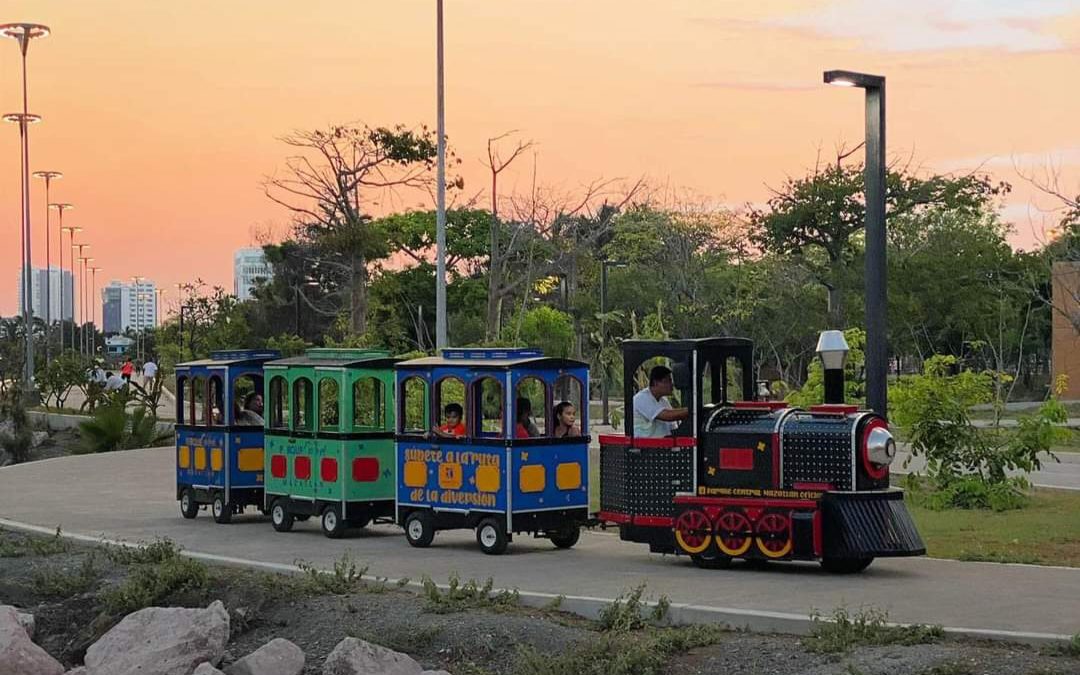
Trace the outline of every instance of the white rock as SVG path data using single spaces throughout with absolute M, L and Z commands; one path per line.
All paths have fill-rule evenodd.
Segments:
M 86 675 L 86 670 L 85 666 L 80 666 L 66 672 L 65 675 Z
M 192 675 L 225 675 L 224 673 L 208 662 L 204 662 L 196 668 Z
M 29 638 L 33 639 L 36 627 L 36 623 L 33 614 L 26 612 L 16 611 L 17 619 L 18 623 L 23 627 Z
M 18 612 L 12 606 L 0 606 L 0 675 L 63 675 L 64 667 L 40 647 L 33 642 L 20 621 Z
M 422 675 L 424 669 L 409 656 L 357 638 L 350 637 L 342 640 L 326 659 L 323 668 L 323 675 Z
M 43 442 L 49 438 L 49 431 L 33 431 L 32 434 L 32 441 L 31 445 L 35 448 L 39 447 Z
M 86 675 L 190 675 L 197 665 L 207 661 L 214 665 L 220 661 L 229 637 L 229 616 L 223 604 L 218 600 L 205 609 L 165 608 L 146 608 L 130 614 L 88 649 L 85 656 Z
M 240 659 L 225 669 L 226 675 L 300 675 L 304 669 L 305 659 L 303 651 L 296 645 L 288 640 L 281 638 L 276 638 L 247 656 Z

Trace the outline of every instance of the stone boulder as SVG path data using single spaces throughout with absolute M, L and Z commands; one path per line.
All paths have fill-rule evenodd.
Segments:
M 65 669 L 60 663 L 32 641 L 19 618 L 19 613 L 13 606 L 0 606 L 0 675 L 25 675 L 31 673 L 35 675 L 63 675 Z
M 33 614 L 26 612 L 16 611 L 17 619 L 18 623 L 22 626 L 29 637 L 33 640 L 36 628 L 36 622 Z
M 192 675 L 225 675 L 224 673 L 208 662 L 204 662 L 196 668 Z
M 65 675 L 86 675 L 86 670 L 84 666 L 80 666 L 66 672 Z
M 424 669 L 417 662 L 407 655 L 352 637 L 341 640 L 323 664 L 323 675 L 422 675 Z
M 260 648 L 229 666 L 224 671 L 226 675 L 300 675 L 304 669 L 305 659 L 303 651 L 296 645 L 288 640 L 281 638 L 276 638 Z
M 190 675 L 197 665 L 208 662 L 212 665 L 221 661 L 229 635 L 229 615 L 223 604 L 218 600 L 205 609 L 165 608 L 145 608 L 127 616 L 87 650 L 85 660 L 88 675 Z

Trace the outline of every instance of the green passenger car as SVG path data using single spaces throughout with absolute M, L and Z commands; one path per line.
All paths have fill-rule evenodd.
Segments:
M 319 516 L 324 534 L 332 539 L 342 536 L 348 527 L 364 527 L 374 519 L 393 516 L 396 479 L 394 437 L 395 420 L 393 359 L 387 352 L 372 349 L 309 349 L 304 355 L 265 363 L 265 508 L 270 512 L 274 529 L 283 532 L 291 530 L 295 520 L 305 521 L 312 516 Z

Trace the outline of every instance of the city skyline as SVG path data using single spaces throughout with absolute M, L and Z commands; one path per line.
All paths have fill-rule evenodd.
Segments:
M 1038 242 L 1047 201 L 1018 178 L 1014 164 L 1030 171 L 1054 162 L 1070 194 L 1080 189 L 1080 91 L 1055 85 L 1080 70 L 1080 2 L 1058 0 L 954 2 L 946 9 L 918 0 L 898 11 L 867 0 L 780 2 L 749 8 L 684 1 L 668 3 L 660 12 L 652 2 L 447 3 L 447 123 L 451 146 L 461 158 L 467 197 L 482 191 L 486 176 L 480 161 L 487 139 L 513 129 L 536 142 L 538 181 L 568 190 L 598 178 L 649 176 L 655 183 L 685 188 L 724 204 L 760 203 L 789 175 L 801 175 L 820 157 L 827 162 L 838 144 L 855 145 L 862 136 L 861 104 L 821 85 L 821 70 L 848 67 L 889 77 L 889 157 L 931 170 L 963 173 L 981 168 L 1015 185 L 1002 214 L 1018 228 L 1013 243 L 1028 247 Z M 289 215 L 263 196 L 258 181 L 281 167 L 289 150 L 275 139 L 290 131 L 358 120 L 374 125 L 434 126 L 434 9 L 428 3 L 303 8 L 287 3 L 191 3 L 182 10 L 120 0 L 85 5 L 16 1 L 8 4 L 9 20 L 34 20 L 50 25 L 54 34 L 36 47 L 30 81 L 32 110 L 45 118 L 33 131 L 33 169 L 61 168 L 66 178 L 53 186 L 53 199 L 78 204 L 64 224 L 77 225 L 109 278 L 153 274 L 163 289 L 198 278 L 229 289 L 230 256 L 266 233 L 286 234 Z M 0 316 L 17 311 L 18 168 L 10 160 L 0 167 L 5 200 L 0 206 L 0 268 L 10 281 L 0 284 Z M 17 108 L 17 50 L 0 51 L 0 94 L 10 109 Z M 34 266 L 45 267 L 41 185 L 33 185 Z M 533 163 L 530 157 L 503 176 L 507 191 L 528 186 Z M 1 156 L 15 157 L 18 135 L 11 129 L 0 136 Z M 125 36 L 102 49 L 99 37 L 119 27 Z M 411 194 L 393 207 L 431 206 Z M 873 24 L 891 26 L 885 38 L 875 39 Z

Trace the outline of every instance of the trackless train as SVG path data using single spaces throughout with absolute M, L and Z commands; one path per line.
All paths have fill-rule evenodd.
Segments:
M 439 530 L 472 528 L 483 553 L 502 554 L 516 533 L 548 538 L 560 549 L 576 545 L 582 525 L 616 526 L 622 539 L 647 544 L 650 551 L 686 555 L 701 568 L 725 567 L 733 560 L 818 560 L 829 572 L 860 572 L 876 557 L 922 555 L 926 550 L 898 491 L 888 485 L 895 444 L 884 418 L 843 402 L 843 361 L 847 352 L 840 332 L 823 332 L 818 349 L 825 366 L 826 404 L 801 410 L 781 401 L 758 401 L 752 374 L 753 343 L 741 338 L 624 342 L 625 433 L 599 436 L 599 513 L 590 514 L 590 451 L 587 364 L 545 356 L 536 349 L 446 349 L 438 356 L 402 361 L 373 350 L 311 349 L 303 356 L 285 359 L 267 351 L 231 351 L 177 366 L 177 494 L 184 517 L 193 518 L 205 503 L 220 524 L 251 505 L 270 515 L 275 530 L 288 531 L 296 520 L 318 517 L 324 534 L 333 538 L 374 521 L 399 524 L 411 546 L 428 547 Z M 655 418 L 633 412 L 636 388 L 669 405 L 657 392 L 677 394 L 682 407 L 661 438 L 647 429 Z M 671 378 L 654 391 L 649 372 Z

